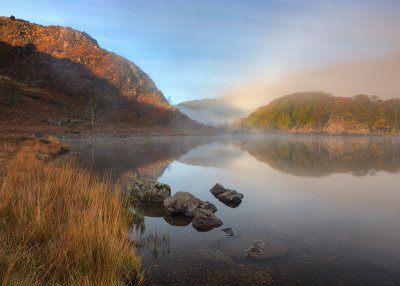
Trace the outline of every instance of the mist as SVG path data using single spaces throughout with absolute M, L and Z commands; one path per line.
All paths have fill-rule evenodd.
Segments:
M 183 110 L 183 112 L 203 123 L 211 123 L 215 125 L 233 121 L 238 118 L 246 116 L 260 107 L 267 104 L 273 100 L 282 96 L 296 92 L 319 91 L 330 93 L 335 96 L 351 97 L 360 94 L 375 95 L 382 99 L 396 98 L 400 97 L 400 52 L 389 56 L 378 58 L 361 58 L 349 60 L 323 67 L 290 73 L 282 73 L 274 78 L 262 77 L 254 80 L 243 86 L 238 86 L 231 90 L 226 91 L 226 94 L 215 100 L 213 107 L 202 108 L 194 110 Z M 224 113 L 220 110 L 235 110 L 234 113 L 226 112 Z

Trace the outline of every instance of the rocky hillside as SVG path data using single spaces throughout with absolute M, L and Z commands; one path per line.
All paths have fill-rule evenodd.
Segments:
M 126 59 L 101 48 L 95 40 L 87 34 L 70 28 L 55 26 L 43 26 L 12 18 L 0 17 L 0 131 L 41 131 L 56 130 L 66 132 L 82 132 L 96 128 L 106 131 L 111 131 L 119 128 L 128 131 L 148 131 L 175 128 L 187 128 L 192 130 L 201 127 L 168 103 L 162 93 L 146 73 L 133 63 Z
M 384 101 L 375 96 L 359 95 L 352 97 L 336 97 L 326 93 L 320 92 L 305 92 L 292 94 L 277 99 L 265 106 L 261 107 L 247 117 L 239 121 L 238 125 L 245 128 L 263 130 L 280 130 L 292 132 L 317 132 L 339 134 L 395 134 L 399 132 L 400 128 L 400 99 L 392 99 Z

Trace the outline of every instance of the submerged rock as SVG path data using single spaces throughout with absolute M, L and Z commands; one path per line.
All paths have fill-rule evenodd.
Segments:
M 193 220 L 192 225 L 196 230 L 201 231 L 208 231 L 212 229 L 220 226 L 223 224 L 221 220 L 215 216 L 212 210 L 208 209 L 199 208 L 196 210 L 196 214 Z
M 249 248 L 245 250 L 246 257 L 249 258 L 255 258 L 261 255 L 264 250 L 265 246 L 265 244 L 263 241 L 259 240 L 255 240 L 251 243 Z
M 262 240 L 255 240 L 249 237 L 245 237 L 239 238 L 228 239 L 224 241 L 220 244 L 220 249 L 227 255 L 237 259 L 251 258 L 254 259 L 267 259 L 276 258 L 285 255 L 288 251 L 288 247 L 286 243 L 279 239 L 274 237 L 267 237 Z
M 224 188 L 222 185 L 217 183 L 215 186 L 210 189 L 210 192 L 220 201 L 226 205 L 232 208 L 234 208 L 238 207 L 241 203 L 243 198 L 243 194 L 237 192 L 237 191 Z
M 229 236 L 234 236 L 235 232 L 236 231 L 232 228 L 229 227 L 227 228 L 222 229 L 223 233 L 224 231 L 226 235 Z

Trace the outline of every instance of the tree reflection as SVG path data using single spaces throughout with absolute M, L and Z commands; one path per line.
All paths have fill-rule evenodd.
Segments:
M 350 173 L 357 176 L 373 175 L 375 173 L 381 171 L 392 173 L 397 173 L 400 168 L 400 141 L 396 138 L 391 138 L 333 137 L 281 137 L 250 139 L 237 141 L 234 145 L 246 151 L 260 161 L 266 163 L 273 168 L 286 173 L 299 176 L 319 177 L 329 175 L 335 173 Z

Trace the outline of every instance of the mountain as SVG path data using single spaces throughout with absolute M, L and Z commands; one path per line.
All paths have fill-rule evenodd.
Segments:
M 238 118 L 245 116 L 248 112 L 242 110 L 232 105 L 231 104 L 229 98 L 221 97 L 222 98 L 194 100 L 187 101 L 180 103 L 176 106 L 181 112 L 185 114 L 192 119 L 198 122 L 205 124 L 216 126 L 224 124 L 229 123 Z
M 330 94 L 319 92 L 305 92 L 290 94 L 274 100 L 267 105 L 259 108 L 247 117 L 238 121 L 237 125 L 244 128 L 263 130 L 280 130 L 292 132 L 318 132 L 340 134 L 380 134 L 397 133 L 400 128 L 400 99 L 392 99 L 384 101 L 375 96 L 359 95 L 352 97 L 336 97 Z
M 190 119 L 168 103 L 164 96 L 147 74 L 132 62 L 116 54 L 101 48 L 95 40 L 87 34 L 68 27 L 38 25 L 23 20 L 5 17 L 0 17 L 0 132 L 28 132 L 51 131 L 79 133 L 94 129 L 106 132 L 125 132 L 164 131 L 183 128 L 189 130 L 202 129 L 203 127 Z

